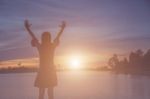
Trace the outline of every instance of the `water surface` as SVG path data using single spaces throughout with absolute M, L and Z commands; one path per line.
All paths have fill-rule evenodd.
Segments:
M 109 72 L 92 72 L 88 71 L 84 72 L 78 71 L 71 71 L 69 72 L 58 72 L 58 85 L 55 89 L 55 99 L 150 99 L 150 77 L 146 76 L 137 76 L 123 75 L 119 75 L 113 74 Z M 34 81 L 36 73 L 11 73 L 9 74 L 0 74 L 0 99 L 37 99 L 38 95 L 38 89 L 33 86 Z

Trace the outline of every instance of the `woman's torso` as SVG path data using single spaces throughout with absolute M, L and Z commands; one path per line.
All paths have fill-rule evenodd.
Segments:
M 41 45 L 39 50 L 40 64 L 40 69 L 48 69 L 53 70 L 54 68 L 54 49 L 53 44 L 48 44 L 50 45 L 46 46 Z

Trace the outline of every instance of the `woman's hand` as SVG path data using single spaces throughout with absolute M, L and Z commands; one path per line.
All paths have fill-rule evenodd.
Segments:
M 62 21 L 62 24 L 60 26 L 62 30 L 66 27 L 66 22 L 64 21 Z
M 30 28 L 32 24 L 30 24 L 28 20 L 25 20 L 24 23 L 25 26 L 28 30 Z

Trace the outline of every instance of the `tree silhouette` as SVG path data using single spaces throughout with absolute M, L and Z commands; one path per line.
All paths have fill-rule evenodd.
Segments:
M 118 55 L 116 54 L 115 54 L 109 59 L 108 63 L 111 68 L 117 68 L 117 67 L 119 63 Z
M 140 49 L 136 50 L 135 52 L 131 52 L 129 55 L 129 59 L 128 57 L 129 60 L 127 60 L 126 56 L 123 60 L 119 60 L 118 56 L 115 54 L 109 59 L 108 64 L 112 69 L 113 70 L 118 72 L 118 71 L 122 73 L 143 73 L 141 74 L 145 73 L 149 73 L 150 75 L 150 48 L 144 55 L 144 52 Z

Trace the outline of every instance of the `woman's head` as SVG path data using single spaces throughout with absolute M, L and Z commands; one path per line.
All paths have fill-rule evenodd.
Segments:
M 49 32 L 44 32 L 41 37 L 43 45 L 44 44 L 52 42 L 51 41 L 51 36 Z

